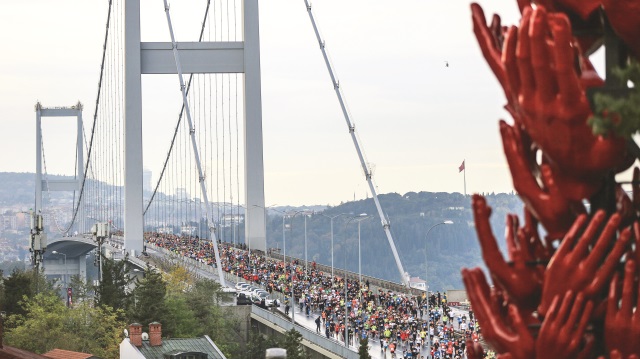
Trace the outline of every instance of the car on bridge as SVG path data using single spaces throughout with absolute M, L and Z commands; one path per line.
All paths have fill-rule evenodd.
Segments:
M 267 307 L 279 307 L 280 305 L 279 301 L 277 299 L 273 299 L 269 298 L 269 294 L 265 292 L 266 293 L 261 293 L 258 295 L 253 295 L 250 297 L 252 302 L 257 305 Z M 262 305 L 263 301 L 264 299 L 264 305 L 263 303 Z
M 238 293 L 237 299 L 236 302 L 237 305 L 248 305 L 252 304 L 252 302 L 250 298 L 243 293 Z

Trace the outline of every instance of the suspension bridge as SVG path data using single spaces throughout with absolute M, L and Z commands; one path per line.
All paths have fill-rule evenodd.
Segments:
M 81 258 L 95 248 L 102 250 L 104 240 L 113 235 L 123 238 L 123 249 L 135 261 L 145 250 L 145 239 L 151 235 L 186 236 L 210 241 L 215 263 L 221 263 L 218 242 L 243 243 L 250 250 L 267 252 L 263 149 L 259 17 L 258 0 L 208 0 L 203 14 L 198 38 L 185 42 L 176 42 L 169 4 L 165 0 L 164 7 L 170 38 L 163 42 L 141 42 L 140 0 L 109 0 L 95 104 L 80 104 L 67 107 L 47 107 L 36 103 L 36 195 L 31 240 L 34 265 L 42 264 L 51 272 L 65 270 L 65 275 L 86 274 Z M 166 152 L 157 181 L 145 189 L 145 165 L 142 141 L 143 133 L 142 76 L 175 75 L 176 95 L 182 98 L 182 106 L 177 108 L 172 131 L 166 134 Z M 346 104 L 310 3 L 303 0 L 305 6 L 341 110 L 366 182 L 381 220 L 380 230 L 384 231 L 404 285 L 408 279 L 393 242 L 389 223 L 378 200 L 372 170 L 361 146 L 357 131 Z M 55 180 L 48 174 L 46 162 L 46 134 L 42 130 L 42 121 L 50 121 L 49 117 L 77 117 L 76 143 L 75 171 L 73 179 Z M 61 220 L 51 208 L 55 202 L 51 194 L 58 191 L 72 192 L 73 198 L 70 220 Z M 221 266 L 217 264 L 217 275 L 224 286 L 225 276 Z M 42 217 L 49 218 L 49 229 L 43 226 Z

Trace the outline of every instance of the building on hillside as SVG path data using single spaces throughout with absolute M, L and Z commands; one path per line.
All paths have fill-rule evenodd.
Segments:
M 139 323 L 134 323 L 129 326 L 129 335 L 120 344 L 120 359 L 226 359 L 226 358 L 208 335 L 200 338 L 162 338 L 161 324 L 157 322 L 149 323 L 149 334 L 142 332 L 142 327 Z
M 92 354 L 71 351 L 59 349 L 55 349 L 43 354 L 44 357 L 52 359 L 100 359 Z

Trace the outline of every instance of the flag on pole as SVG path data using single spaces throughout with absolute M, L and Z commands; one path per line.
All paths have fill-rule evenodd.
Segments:
M 459 172 L 461 172 L 465 170 L 465 161 L 464 159 L 462 163 L 459 167 Z

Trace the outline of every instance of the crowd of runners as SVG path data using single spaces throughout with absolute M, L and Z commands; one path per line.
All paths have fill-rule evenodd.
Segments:
M 480 329 L 472 311 L 460 311 L 447 306 L 446 294 L 437 293 L 415 295 L 393 292 L 380 288 L 374 289 L 370 287 L 368 281 L 361 283 L 325 273 L 316 269 L 315 262 L 309 262 L 305 272 L 305 263 L 295 259 L 285 262 L 267 257 L 261 252 L 254 251 L 250 252 L 223 242 L 219 244 L 222 269 L 246 280 L 264 286 L 269 293 L 278 292 L 284 295 L 285 314 L 289 314 L 292 305 L 296 305 L 305 316 L 315 318 L 316 332 L 343 343 L 346 338 L 353 347 L 359 345 L 359 339 L 368 338 L 370 346 L 378 345 L 385 356 L 400 358 L 424 358 L 423 350 L 427 353 L 427 357 L 445 359 L 465 358 L 465 339 L 479 340 Z M 147 232 L 144 237 L 147 242 L 214 267 L 215 261 L 211 242 L 197 238 Z M 430 343 L 430 350 L 425 350 Z

